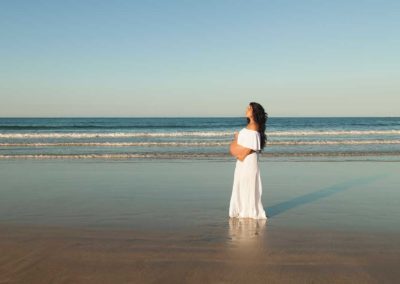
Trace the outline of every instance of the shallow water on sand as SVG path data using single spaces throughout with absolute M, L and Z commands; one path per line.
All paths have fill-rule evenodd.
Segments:
M 159 231 L 191 230 L 200 226 L 229 229 L 228 209 L 233 180 L 234 162 L 218 161 L 146 161 L 39 160 L 13 160 L 0 162 L 0 223 L 98 227 L 113 227 Z M 380 231 L 400 231 L 400 163 L 392 162 L 260 162 L 263 191 L 262 200 L 268 216 L 267 226 L 275 226 L 285 228 L 305 228 Z
M 228 217 L 228 209 L 233 180 L 234 162 L 218 161 L 161 161 L 35 160 L 0 161 L 0 282 L 9 283 L 282 283 L 395 283 L 400 276 L 398 266 L 400 259 L 400 191 L 399 162 L 260 162 L 263 186 L 263 203 L 269 216 L 268 220 L 237 219 Z

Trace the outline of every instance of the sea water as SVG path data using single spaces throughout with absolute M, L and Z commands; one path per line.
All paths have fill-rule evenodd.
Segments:
M 229 145 L 234 136 L 234 132 L 246 127 L 246 117 L 200 117 L 137 118 L 0 118 L 0 159 L 37 158 L 92 158 L 115 159 L 230 159 Z M 400 159 L 400 117 L 268 117 L 266 128 L 267 142 L 260 159 L 277 160 L 387 160 L 396 161 Z
M 226 230 L 229 225 L 229 202 L 232 190 L 235 161 L 197 160 L 140 160 L 58 159 L 13 159 L 0 161 L 0 224 L 24 224 L 113 228 L 127 228 L 146 231 L 161 231 Z M 376 232 L 400 232 L 400 163 L 387 161 L 367 161 L 317 162 L 265 161 L 260 163 L 262 186 L 262 202 L 268 216 L 268 228 L 313 229 Z

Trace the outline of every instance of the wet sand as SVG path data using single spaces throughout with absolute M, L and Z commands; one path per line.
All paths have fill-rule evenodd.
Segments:
M 279 162 L 263 164 L 263 201 L 269 220 L 230 219 L 227 215 L 233 165 L 226 162 L 180 162 L 174 163 L 78 162 L 19 161 L 0 164 L 0 283 L 397 283 L 400 276 L 399 163 L 349 163 Z
M 34 226 L 1 226 L 0 247 L 0 283 L 396 283 L 400 276 L 400 235 L 362 234 L 353 232 L 268 229 L 251 221 L 246 224 L 231 224 L 227 233 L 219 229 L 206 228 L 188 233 L 146 233 L 120 229 L 116 230 Z

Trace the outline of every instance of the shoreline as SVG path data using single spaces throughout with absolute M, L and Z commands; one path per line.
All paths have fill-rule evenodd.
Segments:
M 25 160 L 40 161 L 52 160 L 57 161 L 91 161 L 112 161 L 153 162 L 165 161 L 172 162 L 194 162 L 199 161 L 220 162 L 236 162 L 235 158 L 227 154 L 215 153 L 207 154 L 202 154 L 144 154 L 83 154 L 45 155 L 41 154 L 33 155 L 0 155 L 0 161 L 23 161 Z M 387 152 L 389 153 L 379 152 L 374 153 L 370 152 L 361 153 L 357 152 L 329 153 L 292 153 L 293 155 L 274 153 L 264 153 L 259 156 L 259 162 L 347 162 L 366 162 L 370 161 L 375 162 L 400 162 L 400 152 Z

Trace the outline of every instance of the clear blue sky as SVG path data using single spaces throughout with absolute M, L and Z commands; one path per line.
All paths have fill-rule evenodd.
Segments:
M 0 116 L 242 116 L 249 101 L 261 102 L 270 116 L 400 116 L 400 1 L 336 0 L 303 1 L 299 0 L 253 1 L 215 0 L 203 1 L 101 1 L 97 0 L 55 1 L 26 1 L 10 0 L 0 2 Z

